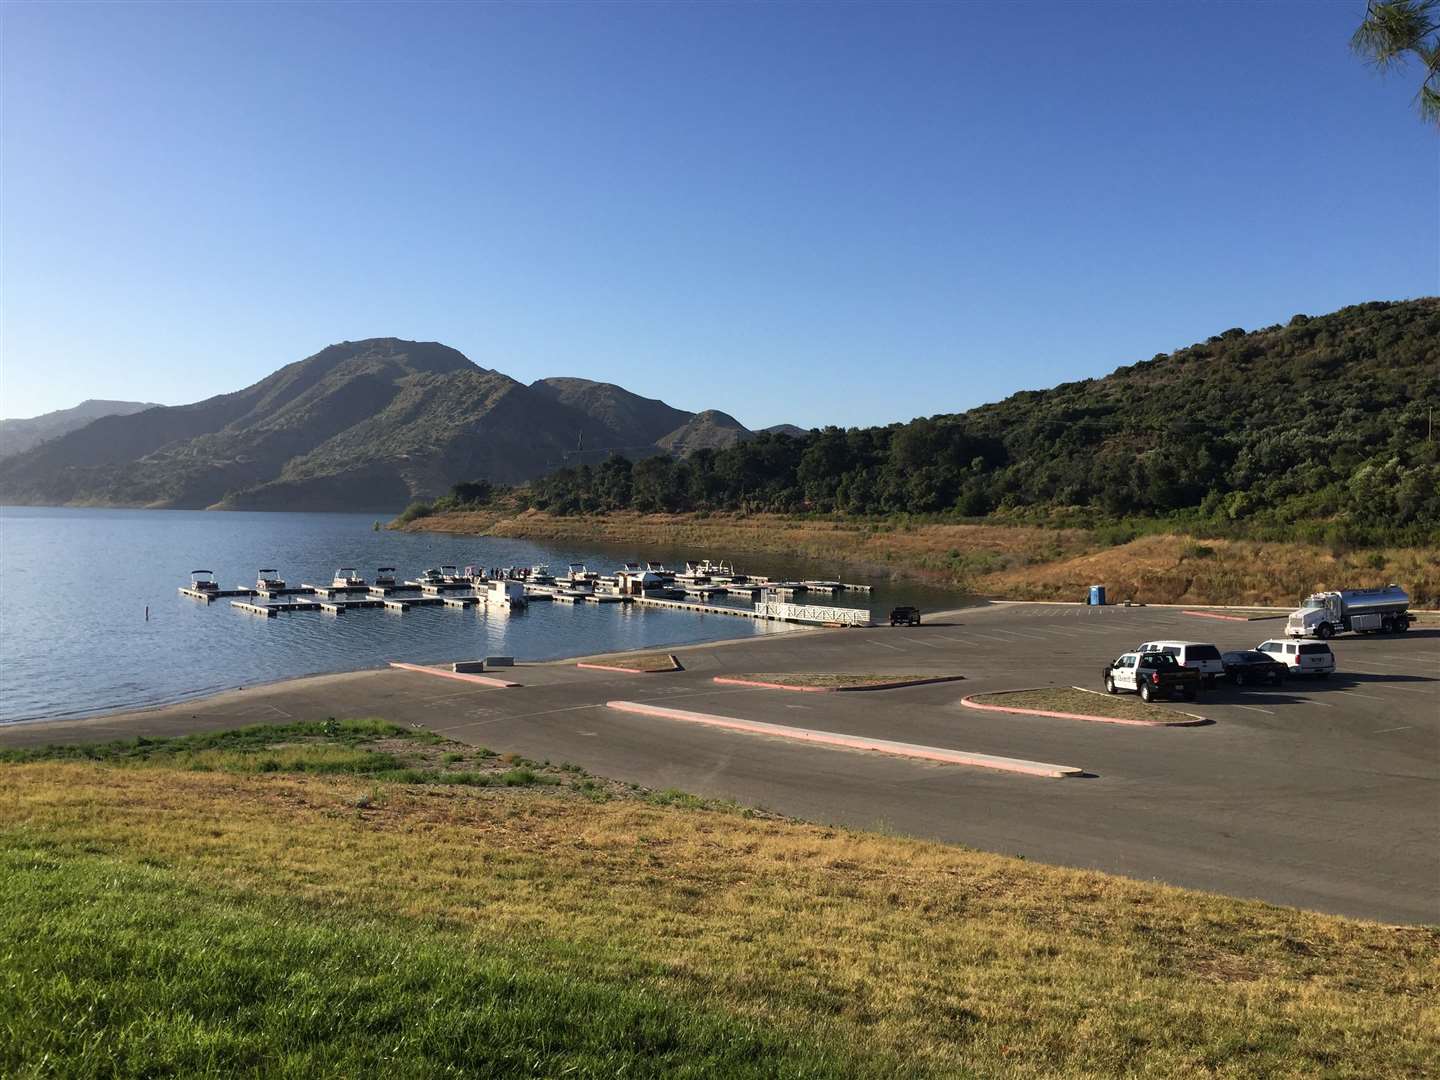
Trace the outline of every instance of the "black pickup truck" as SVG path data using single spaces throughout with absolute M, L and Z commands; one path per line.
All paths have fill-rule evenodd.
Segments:
M 889 617 L 891 626 L 903 625 L 916 626 L 921 625 L 921 613 L 919 607 L 907 606 L 901 606 L 893 609 Z
M 1146 703 L 1157 698 L 1171 698 L 1178 694 L 1186 700 L 1196 700 L 1203 677 L 1198 670 L 1182 666 L 1172 655 L 1164 653 L 1132 653 L 1123 654 L 1104 668 L 1102 673 L 1106 691 L 1112 694 L 1135 690 Z

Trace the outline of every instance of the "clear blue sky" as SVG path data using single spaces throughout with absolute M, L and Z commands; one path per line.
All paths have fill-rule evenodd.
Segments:
M 334 341 L 384 335 L 440 340 L 521 380 L 567 374 L 614 381 L 685 408 L 721 407 L 752 426 L 875 423 L 966 408 L 1014 391 L 1107 372 L 1235 326 L 1253 328 L 1362 301 L 1440 293 L 1440 139 L 1413 114 L 1417 70 L 1381 78 L 1347 51 L 1364 0 L 1290 4 L 535 4 L 527 5 L 5 4 L 3 11 L 3 362 L 0 415 L 30 415 L 98 396 L 180 403 L 239 388 Z

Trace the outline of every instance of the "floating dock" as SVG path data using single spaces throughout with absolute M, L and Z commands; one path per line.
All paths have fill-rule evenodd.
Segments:
M 208 603 L 220 598 L 245 597 L 253 597 L 257 595 L 255 590 L 247 588 L 203 590 L 182 586 L 178 590 L 181 595 Z
M 255 603 L 239 600 L 230 600 L 232 606 L 248 613 L 268 617 L 272 617 L 283 612 L 290 612 L 319 610 L 321 603 L 311 600 L 302 600 L 282 601 L 271 603 Z

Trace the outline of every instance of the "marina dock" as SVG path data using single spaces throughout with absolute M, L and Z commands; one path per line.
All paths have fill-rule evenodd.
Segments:
M 241 587 L 229 590 L 218 589 L 212 590 L 201 590 L 189 587 L 181 586 L 178 590 L 181 595 L 208 603 L 220 598 L 245 597 L 252 597 L 257 595 L 256 591 L 252 589 Z
M 652 562 L 644 569 L 632 562 L 613 575 L 589 574 L 557 579 L 544 567 L 498 569 L 493 578 L 469 566 L 464 575 L 428 570 L 421 578 L 398 582 L 390 567 L 383 567 L 375 585 L 364 581 L 352 568 L 342 567 L 333 583 L 288 587 L 274 570 L 262 570 L 255 588 L 218 589 L 210 571 L 194 571 L 190 585 L 178 588 L 181 595 L 209 603 L 218 598 L 231 598 L 233 608 L 268 618 L 283 613 L 315 611 L 338 616 L 352 609 L 381 609 L 402 614 L 414 607 L 508 609 L 530 602 L 609 605 L 631 603 L 686 612 L 809 624 L 869 625 L 868 609 L 820 607 L 776 601 L 802 594 L 870 593 L 871 586 L 824 580 L 773 580 L 759 575 L 747 576 L 707 563 L 689 565 L 684 573 L 671 572 Z M 715 602 L 721 598 L 740 599 L 742 603 Z

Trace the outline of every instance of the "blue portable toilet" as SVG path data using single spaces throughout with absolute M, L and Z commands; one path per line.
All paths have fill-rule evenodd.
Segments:
M 1105 586 L 1101 585 L 1091 585 L 1089 592 L 1088 604 L 1092 606 L 1104 606 L 1106 602 L 1106 593 Z

